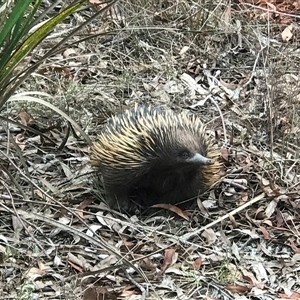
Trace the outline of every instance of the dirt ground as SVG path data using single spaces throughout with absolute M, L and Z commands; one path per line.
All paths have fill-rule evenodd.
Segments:
M 300 80 L 299 23 L 300 4 L 296 1 L 168 1 L 135 1 L 120 1 L 111 9 L 78 33 L 61 52 L 49 58 L 20 88 L 18 94 L 27 93 L 46 102 L 9 101 L 0 116 L 0 299 L 296 299 L 300 299 Z M 207 134 L 218 144 L 222 181 L 197 199 L 193 210 L 183 211 L 178 208 L 138 211 L 133 215 L 111 210 L 106 204 L 101 182 L 88 162 L 89 149 L 108 118 L 138 103 L 162 107 L 197 115 L 206 125 Z M 90 16 L 99 7 L 83 9 L 65 21 L 32 53 L 32 62 L 58 42 L 63 34 Z

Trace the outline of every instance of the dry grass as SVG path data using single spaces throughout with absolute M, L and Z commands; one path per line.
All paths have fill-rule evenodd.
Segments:
M 292 38 L 286 42 L 282 40 L 282 32 L 288 25 L 282 25 L 275 19 L 265 20 L 261 10 L 246 5 L 204 1 L 120 1 L 111 15 L 94 23 L 76 38 L 87 39 L 69 47 L 69 52 L 53 56 L 21 88 L 19 92 L 36 91 L 45 92 L 53 96 L 51 102 L 70 116 L 94 141 L 102 125 L 109 116 L 139 102 L 171 107 L 176 110 L 188 109 L 202 118 L 211 134 L 218 130 L 222 159 L 226 176 L 220 186 L 201 198 L 198 209 L 189 212 L 189 222 L 174 214 L 164 214 L 128 216 L 110 210 L 101 203 L 99 192 L 94 190 L 92 170 L 87 163 L 88 145 L 74 128 L 56 112 L 37 104 L 12 102 L 2 111 L 0 127 L 0 258 L 0 296 L 4 299 L 118 299 L 180 299 L 239 299 L 254 296 L 258 299 L 297 298 L 300 294 L 299 232 L 300 170 L 299 160 L 300 142 L 299 29 L 295 25 Z M 89 14 L 89 10 L 81 12 L 60 27 L 62 32 Z M 38 56 L 61 38 L 59 34 L 45 41 L 34 55 Z M 96 293 L 106 296 L 97 298 Z

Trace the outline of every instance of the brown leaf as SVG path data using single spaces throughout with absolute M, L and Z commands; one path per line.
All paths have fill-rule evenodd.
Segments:
M 277 222 L 276 226 L 279 228 L 281 228 L 285 223 L 285 221 L 281 212 L 279 209 L 276 209 L 276 224 Z
M 82 261 L 79 260 L 76 256 L 71 253 L 68 253 L 67 260 L 70 265 L 75 269 L 81 273 L 83 272 L 83 265 Z
M 220 149 L 221 157 L 226 161 L 228 161 L 229 156 L 228 149 L 224 148 L 223 148 Z
M 124 251 L 124 250 L 128 250 L 133 249 L 136 245 L 136 243 L 131 242 L 133 241 L 128 241 L 125 239 L 122 240 L 122 245 L 121 243 L 120 249 Z
M 229 291 L 236 293 L 245 293 L 251 290 L 250 289 L 250 288 L 246 286 L 236 285 L 226 285 L 225 288 L 226 289 Z
M 15 141 L 16 143 L 22 151 L 24 151 L 26 143 L 24 141 L 24 135 L 22 134 L 18 134 L 17 136 L 16 134 L 16 139 Z
M 199 270 L 202 264 L 202 259 L 203 258 L 199 257 L 195 259 L 193 263 L 193 266 L 194 270 Z
M 289 295 L 282 293 L 277 294 L 282 298 L 287 299 L 300 299 L 300 293 L 294 292 L 293 292 Z
M 71 72 L 70 68 L 64 67 L 53 66 L 49 66 L 47 67 L 38 69 L 36 72 L 39 74 L 43 75 L 47 73 L 51 73 L 55 72 L 60 74 L 61 75 L 66 77 L 68 75 L 72 80 L 73 76 L 71 73 Z
M 259 288 L 259 289 L 263 289 L 264 288 L 264 284 L 262 282 L 258 281 L 254 275 L 254 274 L 243 268 L 242 268 L 241 272 L 242 272 L 244 278 L 253 286 L 255 286 Z
M 156 204 L 150 207 L 156 208 L 160 208 L 165 209 L 171 211 L 175 213 L 179 216 L 185 219 L 185 220 L 189 220 L 189 218 L 186 212 L 182 211 L 179 207 L 169 204 L 166 204 L 162 203 L 160 204 Z
M 132 286 L 128 286 L 124 288 L 119 296 L 128 296 L 135 295 L 136 293 Z
M 42 269 L 33 267 L 31 268 L 26 272 L 25 271 L 24 278 L 29 279 L 33 281 L 37 279 L 37 278 L 44 277 L 42 276 L 46 275 L 45 269 Z
M 291 247 L 295 254 L 296 253 L 300 253 L 300 248 L 297 247 L 294 242 L 291 238 L 287 239 L 289 240 L 290 244 Z
M 152 269 L 153 271 L 156 270 L 157 266 L 157 264 L 153 263 L 153 262 L 149 257 L 145 257 L 141 262 L 141 267 L 146 268 L 146 269 L 151 271 Z
M 94 199 L 90 198 L 92 199 L 86 199 L 80 203 L 78 207 L 76 209 L 77 214 L 82 218 L 83 218 L 83 212 L 86 207 L 92 203 L 93 203 Z
M 266 229 L 265 227 L 261 226 L 259 228 L 261 232 L 262 232 L 265 239 L 266 240 L 270 240 L 271 238 L 269 233 Z
M 106 287 L 96 286 L 98 287 L 93 287 L 87 288 L 84 292 L 83 296 L 83 300 L 107 300 L 111 299 L 112 300 L 116 300 L 117 298 L 116 296 L 108 291 Z
M 29 126 L 33 121 L 32 117 L 31 116 L 31 115 L 24 111 L 23 111 L 21 112 L 20 112 L 18 116 L 19 116 L 20 119 L 22 124 L 26 126 Z
M 165 252 L 163 264 L 161 269 L 160 274 L 163 274 L 166 270 L 173 262 L 173 258 L 176 252 L 176 248 L 167 248 L 169 249 L 165 249 Z

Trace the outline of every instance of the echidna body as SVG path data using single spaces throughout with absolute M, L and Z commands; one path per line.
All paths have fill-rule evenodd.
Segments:
M 170 110 L 163 110 L 159 108 L 144 106 L 137 106 L 111 118 L 101 132 L 91 150 L 91 163 L 101 171 L 110 206 L 123 208 L 127 210 L 131 208 L 133 202 L 143 207 L 159 203 L 177 204 L 195 198 L 199 192 L 203 192 L 219 180 L 219 163 L 215 161 L 218 154 L 211 139 L 206 135 L 202 122 L 195 116 L 189 116 L 185 113 L 176 113 Z

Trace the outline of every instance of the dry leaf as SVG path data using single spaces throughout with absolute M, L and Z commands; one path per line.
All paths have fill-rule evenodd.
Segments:
M 270 240 L 271 238 L 270 234 L 266 229 L 265 227 L 261 226 L 259 228 L 260 230 L 263 234 L 265 240 Z
M 295 299 L 299 300 L 300 298 L 300 293 L 296 292 L 293 292 L 289 295 L 282 293 L 277 294 L 282 298 L 285 299 Z
M 289 240 L 290 244 L 291 247 L 294 252 L 294 253 L 299 254 L 300 252 L 300 248 L 297 247 L 294 242 L 291 238 L 287 239 Z
M 136 294 L 135 290 L 131 287 L 133 286 L 127 286 L 126 288 L 125 286 L 120 295 L 121 296 L 131 296 Z M 131 298 L 126 298 L 129 299 Z
M 271 201 L 268 205 L 265 211 L 266 216 L 269 218 L 272 216 L 275 211 L 276 208 L 278 203 L 277 199 L 275 199 Z
M 83 271 L 84 262 L 77 257 L 71 253 L 69 251 L 67 258 L 68 263 L 75 269 L 79 272 L 82 273 Z
M 254 274 L 243 268 L 242 267 L 241 271 L 243 275 L 243 276 L 252 286 L 256 286 L 257 288 L 262 289 L 264 288 L 264 283 L 263 283 L 259 281 L 255 278 Z
M 199 270 L 202 264 L 202 259 L 203 258 L 199 257 L 195 259 L 193 263 L 193 266 L 194 270 Z
M 23 134 L 19 134 L 17 135 L 16 136 L 15 143 L 16 141 L 16 143 L 22 151 L 24 151 L 26 143 L 24 141 L 25 139 Z
M 106 287 L 98 286 L 94 287 L 90 287 L 85 290 L 83 296 L 83 300 L 117 300 L 117 298 L 115 295 L 108 291 Z
M 23 111 L 18 114 L 20 115 L 18 115 L 21 120 L 21 123 L 26 126 L 29 126 L 33 121 L 32 117 L 31 116 L 31 115 L 24 111 Z
M 189 220 L 189 218 L 186 212 L 182 211 L 179 207 L 169 204 L 165 204 L 161 203 L 163 204 L 156 204 L 150 207 L 156 208 L 160 208 L 165 209 L 171 211 L 175 213 L 179 216 L 187 220 Z
M 250 288 L 246 286 L 236 285 L 226 285 L 225 288 L 226 289 L 229 291 L 236 293 L 245 293 L 251 290 L 250 289 Z
M 228 5 L 225 10 L 222 16 L 223 23 L 226 30 L 229 27 L 231 22 L 230 23 L 231 19 L 231 7 L 232 6 Z
M 94 199 L 90 198 L 89 198 L 87 199 L 86 199 L 80 203 L 78 207 L 76 208 L 76 212 L 82 219 L 83 217 L 83 212 L 87 206 L 89 206 L 92 202 L 93 204 Z
M 190 47 L 189 46 L 186 46 L 182 47 L 182 48 L 179 52 L 179 54 L 180 56 L 187 52 L 188 51 Z
M 151 270 L 153 271 L 157 269 L 157 264 L 156 264 L 148 257 L 147 257 L 143 259 L 142 262 L 141 267 L 151 271 Z
M 292 24 L 290 25 L 289 26 L 285 28 L 281 34 L 282 40 L 286 42 L 288 42 L 293 36 L 293 32 L 292 34 L 293 29 L 293 25 Z
M 30 268 L 26 273 L 25 271 L 24 278 L 29 279 L 32 281 L 36 280 L 36 279 L 41 277 L 45 275 L 46 275 L 45 269 L 41 269 L 33 267 L 34 268 Z
M 162 267 L 160 272 L 158 272 L 162 275 L 166 270 L 166 269 L 174 263 L 176 262 L 178 255 L 176 255 L 176 248 L 167 248 L 169 249 L 165 249 L 164 259 Z
M 228 149 L 224 148 L 221 148 L 220 151 L 221 157 L 226 161 L 228 161 L 229 156 Z
M 66 49 L 63 53 L 63 55 L 65 58 L 70 57 L 68 56 L 75 54 L 73 55 L 77 55 L 76 51 L 72 48 L 70 48 Z
M 206 243 L 209 244 L 211 244 L 217 239 L 216 234 L 214 231 L 214 229 L 213 231 L 210 227 L 210 229 L 207 229 L 200 235 L 206 239 Z
M 23 228 L 23 224 L 21 223 L 19 218 L 16 216 L 12 216 L 12 223 L 14 231 L 14 238 L 18 240 L 19 240 L 20 233 Z

